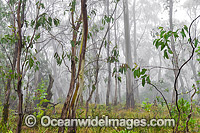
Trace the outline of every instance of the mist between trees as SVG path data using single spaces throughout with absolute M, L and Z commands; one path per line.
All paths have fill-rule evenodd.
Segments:
M 32 114 L 38 118 L 48 114 L 60 119 L 85 118 L 89 115 L 93 117 L 104 115 L 109 115 L 110 118 L 114 117 L 121 118 L 130 118 L 147 117 L 149 121 L 152 118 L 166 118 L 175 119 L 176 123 L 175 127 L 140 127 L 131 129 L 130 132 L 200 132 L 200 95 L 199 91 L 200 83 L 199 63 L 200 59 L 199 30 L 200 27 L 199 22 L 200 1 L 196 0 L 131 0 L 61 0 L 1 0 L 0 5 L 0 102 L 1 121 L 0 125 L 1 132 L 66 132 L 128 132 L 125 127 L 114 128 L 110 127 L 86 127 L 82 128 L 74 126 L 66 128 L 64 126 L 43 128 L 38 123 L 37 127 L 29 128 L 24 125 L 24 119 L 28 114 Z

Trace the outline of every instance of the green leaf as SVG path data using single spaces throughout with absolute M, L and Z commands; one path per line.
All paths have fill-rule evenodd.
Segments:
M 28 36 L 27 39 L 28 43 L 30 43 L 30 40 L 31 36 Z
M 140 66 L 138 69 L 138 78 L 139 78 L 141 74 L 140 71 Z
M 168 31 L 167 33 L 170 37 L 171 36 L 173 32 L 172 31 Z
M 34 57 L 34 60 L 38 60 L 37 59 L 34 55 L 33 59 Z
M 9 71 L 11 74 L 13 72 L 11 68 Z
M 148 69 L 142 69 L 141 75 L 144 75 L 147 70 Z
M 173 54 L 173 53 L 170 48 L 169 50 L 168 48 L 168 52 L 171 54 Z
M 54 55 L 54 57 L 56 60 L 58 65 L 60 66 L 62 64 L 62 60 L 58 54 L 57 51 Z
M 118 72 L 117 71 L 116 67 L 113 68 L 113 76 L 114 74 L 114 73 Z
M 164 58 L 165 58 L 169 59 L 168 54 L 166 48 L 164 51 Z
M 104 43 L 106 49 L 107 45 L 107 41 L 105 39 L 105 45 Z
M 166 45 L 162 42 L 161 45 L 161 52 L 165 47 Z
M 72 47 L 75 47 L 75 43 L 72 39 L 71 42 Z
M 121 78 L 122 77 L 118 76 L 118 79 L 121 83 Z
M 163 30 L 163 27 L 159 27 L 160 30 Z
M 52 20 L 54 21 L 54 25 L 57 27 L 59 25 L 60 21 L 59 19 L 55 18 Z
M 16 74 L 12 74 L 10 75 L 11 79 L 14 79 L 15 75 Z
M 153 42 L 153 44 L 154 46 L 157 40 L 156 38 Z
M 182 28 L 181 32 L 180 32 L 183 38 L 183 40 L 186 36 L 186 35 L 183 29 Z
M 147 77 L 146 73 L 145 75 L 141 76 L 141 78 L 146 78 Z
M 145 84 L 145 78 L 143 78 L 142 81 L 142 85 L 144 88 Z
M 31 20 L 31 25 L 32 29 L 35 23 L 35 21 L 33 20 Z
M 94 14 L 96 17 L 96 11 L 98 10 L 94 9 L 91 11 L 91 14 Z
M 139 77 L 140 77 L 140 69 L 139 71 L 140 67 L 139 69 L 134 71 L 134 78 Z
M 189 38 L 188 40 L 189 44 L 191 42 L 191 38 Z
M 149 76 L 146 78 L 147 83 L 151 83 Z
M 52 18 L 50 17 L 48 17 L 48 22 L 51 27 L 52 25 Z
M 46 99 L 43 99 L 42 102 L 45 103 L 50 101 Z
M 173 34 L 175 38 L 175 41 L 179 36 L 177 32 L 173 32 Z
M 188 27 L 185 25 L 184 24 L 184 28 L 187 32 L 188 34 Z
M 163 36 L 166 41 L 168 40 L 169 36 L 168 34 L 164 34 L 164 36 Z
M 92 90 L 95 90 L 96 88 L 94 84 L 92 86 Z
M 167 31 L 161 31 L 160 38 L 162 38 L 164 33 Z
M 127 69 L 128 68 L 124 66 L 123 69 L 123 70 L 126 74 Z
M 194 42 L 195 49 L 197 47 L 198 43 L 198 39 L 195 39 L 195 44 Z
M 102 19 L 102 24 L 105 25 L 105 21 L 106 20 Z
M 40 33 L 39 33 L 35 36 L 34 40 L 37 41 L 40 37 Z
M 29 64 L 30 70 L 32 68 L 34 64 L 34 60 L 31 58 L 29 58 Z
M 160 42 L 158 41 L 157 40 L 155 45 L 158 50 L 159 45 L 160 47 Z
M 104 27 L 102 26 L 101 25 L 100 30 L 104 30 Z
M 41 9 L 45 9 L 45 7 L 43 3 L 40 3 L 40 6 L 43 8 Z

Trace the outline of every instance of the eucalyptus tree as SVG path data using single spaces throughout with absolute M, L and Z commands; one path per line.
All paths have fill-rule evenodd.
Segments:
M 125 38 L 125 54 L 126 52 L 125 56 L 127 65 L 131 68 L 133 67 L 132 56 L 131 48 L 130 37 L 130 32 L 129 19 L 129 15 L 128 0 L 124 0 L 123 2 L 124 14 L 124 22 Z M 126 77 L 126 107 L 129 108 L 133 108 L 135 105 L 133 90 L 133 86 L 132 82 L 133 77 L 131 72 L 132 71 L 128 69 Z
M 171 36 L 171 48 L 173 53 L 172 64 L 173 64 L 174 72 L 175 77 L 177 77 L 179 67 L 178 60 L 178 56 L 176 51 L 175 44 L 173 36 Z M 170 29 L 172 32 L 174 28 L 173 27 L 173 0 L 170 0 L 169 3 L 169 19 Z M 176 99 L 175 98 L 175 91 L 173 88 L 172 100 L 172 104 L 175 104 Z M 176 84 L 176 88 L 178 88 L 178 81 Z
M 107 107 L 109 104 L 109 100 L 111 88 L 111 64 L 112 63 L 108 62 L 108 83 L 106 97 L 106 103 Z M 111 45 L 110 40 L 110 30 L 108 31 L 107 42 L 107 55 L 108 59 L 110 55 L 110 43 Z M 107 4 L 106 2 L 107 6 L 107 15 L 109 18 L 110 13 L 109 12 L 110 8 L 109 10 L 109 0 L 107 0 Z M 110 23 L 108 23 L 108 29 L 110 29 Z
M 72 12 L 72 17 L 73 23 L 72 21 L 73 26 L 74 30 L 73 28 L 72 53 L 71 62 L 72 64 L 71 69 L 71 76 L 70 89 L 69 89 L 67 97 L 62 110 L 61 117 L 62 119 L 66 119 L 68 113 L 68 118 L 75 118 L 76 114 L 76 111 L 79 99 L 84 86 L 84 72 L 85 58 L 87 41 L 88 33 L 88 24 L 87 7 L 86 0 L 81 0 L 81 12 L 76 25 L 74 24 L 76 23 L 74 20 L 74 15 L 76 7 L 76 0 L 72 1 L 72 7 L 71 14 Z M 76 62 L 75 58 L 76 56 L 75 45 L 77 45 L 77 31 L 80 27 L 81 22 L 83 23 L 82 28 L 82 39 L 80 43 L 81 44 L 80 49 L 79 61 L 78 65 L 77 74 L 76 71 Z M 69 129 L 68 132 L 76 132 L 76 128 L 74 124 L 74 127 Z M 60 127 L 58 131 L 59 132 L 64 132 L 64 127 Z M 76 81 L 76 80 L 78 80 L 77 84 Z
M 11 20 L 9 26 L 9 33 L 2 36 L 1 41 L 2 45 L 5 44 L 9 43 L 11 45 L 10 54 L 7 54 L 10 63 L 9 65 L 11 69 L 9 70 L 9 74 L 6 78 L 7 82 L 7 86 L 5 90 L 6 92 L 6 99 L 5 101 L 3 115 L 4 119 L 2 119 L 2 123 L 6 124 L 8 116 L 9 103 L 9 99 L 11 90 L 11 83 L 13 80 L 13 90 L 17 91 L 18 99 L 18 119 L 17 123 L 16 132 L 21 132 L 21 129 L 24 115 L 23 104 L 23 91 L 22 89 L 23 85 L 23 81 L 27 70 L 33 68 L 38 69 L 39 65 L 39 61 L 37 59 L 32 53 L 33 53 L 34 45 L 40 37 L 40 33 L 36 32 L 37 30 L 38 32 L 39 27 L 43 27 L 44 29 L 49 30 L 51 29 L 53 23 L 57 26 L 59 22 L 56 18 L 54 19 L 53 19 L 47 15 L 44 11 L 44 4 L 40 1 L 34 3 L 34 7 L 36 7 L 36 9 L 34 13 L 35 17 L 35 18 L 31 20 L 31 19 L 26 16 L 27 12 L 29 14 L 33 13 L 27 8 L 27 3 L 31 1 L 24 0 L 20 0 L 18 1 L 8 1 L 7 3 L 8 9 L 11 14 Z M 43 13 L 41 13 L 41 10 L 43 10 Z M 37 53 L 37 50 L 34 51 Z M 32 32 L 28 31 L 32 30 Z

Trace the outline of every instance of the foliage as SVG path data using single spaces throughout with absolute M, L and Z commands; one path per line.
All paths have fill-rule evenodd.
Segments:
M 179 126 L 179 130 L 181 131 L 185 131 L 186 129 L 186 123 L 188 116 L 190 112 L 190 103 L 186 100 L 185 100 L 182 98 L 178 100 L 178 105 L 181 112 L 180 121 L 181 125 Z M 174 105 L 171 111 L 172 116 L 177 122 L 178 116 L 178 112 L 176 107 Z M 197 121 L 192 118 L 193 119 L 190 119 L 189 123 L 191 127 L 193 127 L 197 126 Z M 194 113 L 194 110 L 193 111 Z
M 38 87 L 39 88 L 33 91 L 36 93 L 36 97 L 32 98 L 35 100 L 39 100 L 41 102 L 36 106 L 41 106 L 43 102 L 49 102 L 49 101 L 45 99 L 47 95 L 46 90 L 47 92 L 47 86 L 45 82 L 45 81 L 42 80 L 39 84 Z
M 153 41 L 153 45 L 158 49 L 160 47 L 161 47 L 160 50 L 163 51 L 164 51 L 164 58 L 169 59 L 169 54 L 172 55 L 173 53 L 172 47 L 170 46 L 171 40 L 171 36 L 175 41 L 175 42 L 179 40 L 177 39 L 183 39 L 183 41 L 186 37 L 187 32 L 188 34 L 188 28 L 185 24 L 184 27 L 180 29 L 178 29 L 175 31 L 168 31 L 163 28 L 164 27 L 159 27 L 160 33 L 157 33 L 157 35 L 158 39 L 156 39 Z M 197 45 L 198 41 L 196 38 L 195 43 L 195 48 Z M 190 42 L 189 38 L 188 41 L 189 42 Z M 181 35 L 182 37 L 182 38 L 180 37 Z
M 166 108 L 163 108 L 163 112 L 159 112 L 160 108 L 155 108 L 151 107 L 150 109 L 153 111 L 147 111 L 144 108 L 138 107 L 132 110 L 127 110 L 123 108 L 126 105 L 119 105 L 115 107 L 110 107 L 110 111 L 106 106 L 107 105 L 97 105 L 96 109 L 94 104 L 90 104 L 90 109 L 88 113 L 90 113 L 88 115 L 92 117 L 90 118 L 94 118 L 97 116 L 100 118 L 105 118 L 103 117 L 108 116 L 110 118 L 123 118 L 127 119 L 130 118 L 137 119 L 144 118 L 148 120 L 151 119 L 155 118 L 155 112 L 152 112 L 154 111 L 158 111 L 156 118 L 161 118 L 165 119 L 169 116 L 165 113 L 162 113 L 167 111 Z M 96 132 L 115 133 L 127 133 L 146 132 L 171 132 L 173 131 L 172 127 L 164 126 L 162 127 L 136 127 L 135 126 L 132 130 L 128 130 L 124 127 L 89 127 L 91 128 L 85 127 L 79 127 L 77 128 L 77 132 Z M 36 127 L 30 128 L 25 128 L 23 132 L 31 132 L 33 131 L 37 133 L 42 132 L 47 132 L 52 133 L 56 132 L 58 128 L 56 127 L 42 127 L 39 122 Z M 85 108 L 79 108 L 76 113 L 78 117 L 76 118 L 85 118 Z M 60 113 L 62 109 L 62 105 L 60 103 L 56 108 L 56 112 Z M 61 117 L 59 115 L 50 113 L 49 115 L 53 118 L 57 118 Z M 193 132 L 198 132 L 198 126 L 195 126 Z M 199 119 L 199 116 L 197 116 L 192 119 L 196 121 L 200 120 Z M 192 120 L 190 124 L 189 125 L 191 129 L 193 127 Z M 12 128 L 13 130 L 14 128 L 14 124 Z
M 153 104 L 151 104 L 149 103 L 149 99 L 147 97 L 146 100 L 142 102 L 142 106 L 146 111 L 150 112 L 151 110 L 151 108 Z
M 36 116 L 38 120 L 45 114 L 45 110 L 46 110 L 49 108 L 45 109 L 47 108 L 44 109 L 42 105 L 45 103 L 51 102 L 50 101 L 46 99 L 47 93 L 46 94 L 47 88 L 46 82 L 42 80 L 39 84 L 38 87 L 38 89 L 34 90 L 34 91 L 36 95 L 37 96 L 33 97 L 33 100 L 37 103 L 36 105 L 36 109 L 35 107 L 36 111 L 32 114 Z
M 116 67 L 115 69 L 114 67 L 113 72 L 112 76 L 113 75 L 116 73 L 117 73 L 126 74 L 127 70 L 131 70 L 133 73 L 134 78 L 142 79 L 142 86 L 144 87 L 146 83 L 150 83 L 151 82 L 150 79 L 149 75 L 147 73 L 147 69 L 143 68 L 141 69 L 136 63 L 135 66 L 132 70 L 128 65 L 129 64 L 123 64 L 119 67 L 118 72 Z M 121 82 L 121 76 L 118 74 L 118 77 L 117 77 L 120 82 Z

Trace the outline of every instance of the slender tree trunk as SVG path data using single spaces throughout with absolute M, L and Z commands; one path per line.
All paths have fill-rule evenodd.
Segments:
M 116 80 L 118 80 L 116 76 L 115 78 L 115 90 L 114 103 L 115 107 L 117 105 L 118 95 L 117 96 L 118 92 L 118 81 Z M 117 63 L 115 61 L 115 68 L 117 68 Z
M 96 104 L 100 104 L 99 91 L 98 82 L 96 86 L 96 90 L 95 103 L 95 107 L 98 105 Z
M 75 86 L 75 82 L 76 76 L 75 72 L 76 68 L 75 63 L 75 55 L 76 55 L 74 50 L 75 50 L 73 46 L 72 47 L 72 64 L 73 66 L 71 67 L 73 72 L 72 72 L 69 92 L 63 107 L 61 117 L 63 120 L 67 118 L 66 117 L 68 114 L 68 118 L 75 118 L 76 112 L 76 110 L 80 96 L 81 92 L 83 88 L 84 82 L 84 74 L 85 56 L 86 48 L 88 33 L 88 24 L 87 13 L 87 9 L 86 0 L 81 0 L 81 16 L 83 17 L 80 17 L 78 24 L 76 27 L 72 27 L 76 29 L 73 33 L 73 37 L 74 44 L 76 44 L 77 32 L 80 26 L 80 22 L 82 19 L 83 24 L 83 28 L 81 44 L 80 51 L 79 61 L 77 74 L 78 80 L 77 78 L 78 82 L 76 84 L 76 88 L 74 88 Z M 76 128 L 75 126 L 73 127 L 68 129 L 68 132 L 76 132 Z M 64 131 L 64 127 L 60 127 L 58 131 L 63 133 Z M 72 12 L 72 20 L 73 18 L 73 10 Z M 74 24 L 74 20 L 72 23 Z
M 181 84 L 180 88 L 184 94 L 186 91 L 183 79 L 181 73 L 179 77 L 180 81 L 180 86 Z M 187 98 L 185 94 L 182 95 L 183 99 L 187 100 L 185 99 Z
M 11 81 L 15 79 L 11 79 L 11 76 L 9 76 L 7 80 L 7 84 L 5 86 L 5 100 L 3 106 L 3 119 L 1 120 L 1 124 L 4 125 L 6 125 L 8 120 L 9 110 L 9 103 L 11 91 Z M 13 61 L 12 64 L 10 64 L 12 68 L 12 72 L 9 74 L 13 75 L 15 71 L 17 59 L 18 45 L 17 41 L 15 44 L 15 45 L 13 57 Z M 14 19 L 13 25 L 15 28 L 15 19 L 13 18 Z M 15 29 L 14 31 L 15 37 L 17 40 L 17 37 L 15 33 Z
M 96 60 L 94 64 L 95 68 L 95 86 L 96 90 L 95 99 L 95 106 L 96 108 L 97 104 L 100 104 L 99 89 L 99 85 L 98 87 L 99 83 L 98 79 L 99 69 L 99 61 L 98 52 L 97 48 L 98 49 L 96 41 L 95 43 L 96 38 L 95 40 L 96 37 L 96 33 L 95 36 L 94 34 L 92 40 L 94 52 L 93 53 L 96 58 L 94 59 Z
M 69 110 L 72 98 L 75 87 L 76 71 L 76 46 L 73 46 L 72 44 L 71 50 L 72 48 L 71 64 L 71 77 L 70 86 L 68 92 L 68 94 L 62 109 L 61 117 L 63 120 L 67 118 L 67 115 L 69 115 Z M 82 19 L 81 15 L 76 26 L 74 25 L 74 21 L 73 21 L 73 25 L 75 26 L 74 30 L 73 31 L 73 36 L 72 40 L 75 45 L 77 41 L 77 31 L 79 30 L 81 21 Z M 64 133 L 64 127 L 59 127 L 59 128 L 58 132 L 60 133 L 60 132 Z M 75 20 L 74 19 L 74 15 L 73 10 L 71 14 L 72 16 L 72 20 Z
M 25 101 L 25 108 L 24 106 L 25 110 L 24 108 L 24 114 L 28 113 L 29 111 L 29 106 L 31 103 L 29 101 L 30 96 L 29 91 L 29 89 L 30 85 L 29 87 L 30 81 L 30 76 L 28 76 L 28 79 L 26 88 Z
M 137 57 L 138 59 L 137 54 L 137 33 L 136 18 L 136 9 L 135 8 L 136 4 L 136 0 L 134 0 L 133 5 L 133 14 L 134 28 L 134 61 L 137 65 L 138 61 L 138 60 Z M 138 86 L 138 82 L 134 79 L 133 78 L 134 82 L 134 90 L 135 102 L 140 103 L 139 92 Z
M 190 62 L 190 66 L 191 66 L 194 77 L 194 79 L 196 83 L 197 88 L 200 88 L 200 84 L 198 82 L 199 80 L 197 76 L 198 76 L 197 72 L 196 71 L 195 64 L 194 66 L 194 61 L 192 59 Z M 198 94 L 198 99 L 200 102 L 200 94 Z
M 89 80 L 88 93 L 88 99 L 90 95 L 92 91 L 91 87 L 92 89 L 92 74 L 90 69 L 89 72 Z M 92 101 L 89 102 L 92 103 Z
M 96 54 L 97 60 L 96 58 L 97 62 L 96 60 L 95 76 L 95 81 L 93 85 L 92 84 L 92 89 L 90 93 L 89 92 L 89 96 L 86 102 L 86 116 L 85 114 L 86 118 L 88 113 L 89 107 L 89 102 L 91 101 L 93 94 L 95 91 L 96 89 L 96 95 L 98 95 L 98 82 L 99 68 L 99 59 L 100 55 Z M 100 99 L 98 97 L 100 96 L 96 96 L 95 100 L 95 104 L 98 102 L 96 101 Z M 96 108 L 96 105 L 95 106 Z
M 111 87 L 111 64 L 112 63 L 108 62 L 108 83 L 106 97 L 106 106 L 110 105 L 109 104 L 109 102 Z M 109 58 L 110 54 L 110 30 L 108 31 L 107 46 L 107 58 Z M 109 16 L 109 0 L 107 0 L 107 16 Z M 108 26 L 110 29 L 110 24 L 108 21 Z
M 118 92 L 117 94 L 118 90 L 118 80 L 117 76 L 118 78 L 118 74 L 116 71 L 115 82 L 115 90 L 114 103 L 115 107 L 117 104 L 118 94 L 117 96 Z M 116 22 L 114 26 L 115 38 L 115 44 L 118 50 L 117 37 L 117 31 L 116 27 L 117 29 Z M 115 62 L 115 67 L 117 70 L 117 62 Z M 115 13 L 115 17 L 114 15 L 116 21 L 116 16 L 117 10 Z
M 130 34 L 129 17 L 128 0 L 124 0 L 123 6 L 124 8 L 124 20 L 125 36 L 125 45 L 126 43 L 125 47 L 126 55 L 125 53 L 126 61 L 127 64 L 131 69 L 133 65 L 132 61 L 132 57 L 130 41 Z M 132 71 L 128 69 L 127 71 L 126 78 L 126 107 L 129 108 L 134 108 L 135 104 L 134 100 L 133 87 L 132 82 L 133 76 Z
M 172 65 L 173 63 L 174 72 L 174 76 L 177 77 L 179 65 L 178 67 L 178 56 L 175 49 L 175 44 L 174 39 L 171 35 L 171 46 L 173 54 Z M 173 0 L 170 0 L 170 4 L 169 8 L 170 6 L 169 15 L 170 30 L 171 31 L 173 31 Z M 175 104 L 176 99 L 175 96 L 175 91 L 173 88 L 172 100 L 172 104 Z M 176 88 L 178 88 L 178 82 L 177 80 Z
M 118 83 L 118 91 L 119 103 L 122 103 L 121 94 L 121 85 L 119 80 Z M 118 64 L 118 66 L 119 66 L 119 65 Z
M 122 103 L 121 94 L 121 83 L 118 79 L 118 93 L 119 103 Z M 120 37 L 118 37 L 117 40 L 118 47 L 120 47 L 120 44 L 119 46 L 120 42 Z M 119 28 L 119 24 L 117 20 L 117 32 Z M 118 68 L 119 66 L 119 61 L 117 64 Z M 119 76 L 119 71 L 118 74 Z M 118 49 L 119 51 L 119 48 Z M 125 52 L 124 51 L 124 53 L 125 53 Z
M 23 96 L 21 88 L 22 82 L 22 76 L 21 76 L 22 74 L 20 68 L 21 70 L 20 66 L 21 56 L 22 38 L 21 33 L 21 18 L 20 14 L 21 6 L 21 1 L 19 1 L 18 4 L 17 16 L 18 22 L 18 33 L 19 37 L 18 41 L 18 45 L 17 60 L 17 72 L 18 76 L 17 87 L 18 100 L 18 117 L 17 128 L 16 132 L 19 133 L 21 132 L 21 130 L 23 119 L 23 107 L 22 109 L 23 103 Z
M 49 74 L 49 85 L 48 85 L 46 93 L 47 93 L 46 99 L 50 102 L 50 101 L 52 98 L 53 94 L 51 90 L 53 86 L 54 80 L 55 79 L 53 79 L 51 74 Z M 46 102 L 41 105 L 45 108 L 47 108 L 48 104 L 48 102 Z
M 61 117 L 63 120 L 66 119 L 68 112 L 70 104 L 70 102 L 72 98 L 73 93 L 75 85 L 76 71 L 76 65 L 75 67 L 76 63 L 75 59 L 76 53 L 76 47 L 72 46 L 72 51 L 71 66 L 71 77 L 70 86 L 66 100 L 63 106 L 62 113 L 61 112 Z M 73 33 L 73 39 L 74 43 L 76 43 L 77 35 L 75 30 Z M 60 133 L 60 132 L 64 133 L 64 127 L 60 127 L 58 132 Z
M 41 81 L 41 76 L 40 67 L 34 74 L 34 83 L 35 97 L 37 97 L 38 98 L 40 94 L 38 93 L 41 93 L 35 90 L 37 90 L 39 86 L 38 86 Z M 39 99 L 35 100 L 34 101 L 34 105 L 36 108 L 37 104 L 41 101 Z M 39 51 L 40 47 L 38 43 L 36 46 L 36 50 Z M 36 56 L 37 60 L 38 58 L 39 60 L 40 54 L 39 52 Z
M 3 119 L 1 121 L 2 126 L 6 126 L 7 122 L 8 122 L 9 108 L 9 101 L 10 97 L 11 85 L 11 78 L 9 78 L 8 77 L 7 82 L 5 89 L 5 101 L 3 107 Z

